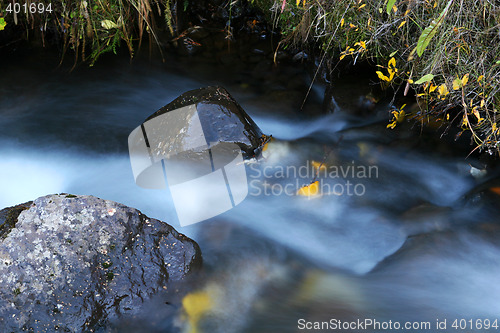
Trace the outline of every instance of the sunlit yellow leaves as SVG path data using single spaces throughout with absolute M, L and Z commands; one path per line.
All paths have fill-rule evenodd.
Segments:
M 0 31 L 4 30 L 6 25 L 8 24 L 6 23 L 4 18 L 2 16 L 0 19 Z
M 388 63 L 389 67 L 389 71 L 391 68 L 395 68 L 396 64 L 395 58 L 393 56 L 389 61 Z
M 465 113 L 462 119 L 461 127 L 465 129 L 466 128 L 468 127 L 468 119 L 466 114 Z
M 500 187 L 493 187 L 489 188 L 490 191 L 498 195 L 500 195 Z
M 407 105 L 405 104 L 399 109 L 401 110 L 395 110 L 391 112 L 393 116 L 393 117 L 391 121 L 387 126 L 387 128 L 394 129 L 398 123 L 399 123 L 403 122 L 406 116 L 406 114 L 404 110 L 404 107 Z
M 380 80 L 388 82 L 391 82 L 393 79 L 398 70 L 396 67 L 396 61 L 394 57 L 393 57 L 389 60 L 387 69 L 389 75 L 387 76 L 383 73 L 380 71 L 376 71 L 376 73 Z
M 296 194 L 300 196 L 313 197 L 320 195 L 320 190 L 319 181 L 315 181 L 309 185 L 304 186 L 299 189 Z
M 456 78 L 453 82 L 453 90 L 458 90 L 460 89 L 467 84 L 469 76 L 469 74 L 465 74 L 462 78 L 463 79 Z
M 442 100 L 444 100 L 446 95 L 450 94 L 449 93 L 449 91 L 446 85 L 446 84 L 442 83 L 438 88 L 438 97 Z
M 382 73 L 381 71 L 376 71 L 376 73 L 381 80 L 389 82 L 392 81 L 392 78 L 390 78 Z
M 361 5 L 359 8 L 358 6 L 358 10 L 361 10 L 364 6 L 365 8 L 366 4 Z
M 399 25 L 397 29 L 399 29 L 404 25 L 406 24 L 406 20 L 404 21 L 402 21 Z

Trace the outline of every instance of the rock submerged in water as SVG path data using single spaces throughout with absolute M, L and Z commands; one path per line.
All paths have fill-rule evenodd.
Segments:
M 42 197 L 35 200 L 27 210 L 9 208 L 0 211 L 0 216 L 10 216 L 12 222 L 8 229 L 4 222 L 0 248 L 0 326 L 3 332 L 31 331 L 36 332 L 75 332 L 90 331 L 116 320 L 133 316 L 139 312 L 141 305 L 172 282 L 180 281 L 191 271 L 201 265 L 201 253 L 198 246 L 194 241 L 179 233 L 172 227 L 158 220 L 149 218 L 137 210 L 117 203 L 90 196 L 77 196 L 62 194 Z

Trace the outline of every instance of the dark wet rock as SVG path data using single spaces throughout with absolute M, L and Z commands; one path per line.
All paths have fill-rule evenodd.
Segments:
M 247 157 L 251 157 L 257 154 L 267 139 L 260 129 L 229 93 L 227 90 L 218 86 L 202 88 L 186 92 L 173 101 L 162 108 L 146 119 L 146 121 L 154 118 L 168 112 L 190 105 L 195 104 L 196 108 L 207 143 L 211 145 L 219 143 L 233 143 L 239 146 Z M 188 149 L 178 149 L 181 151 Z M 189 123 L 185 126 L 189 127 Z
M 163 222 L 149 218 L 137 210 L 117 203 L 88 196 L 76 196 L 63 194 L 46 196 L 37 199 L 18 215 L 15 226 L 0 243 L 0 326 L 3 332 L 17 332 L 22 330 L 36 332 L 74 332 L 91 331 L 98 327 L 105 327 L 107 323 L 132 317 L 140 312 L 141 306 L 159 292 L 184 279 L 186 275 L 201 264 L 201 255 L 198 245 Z

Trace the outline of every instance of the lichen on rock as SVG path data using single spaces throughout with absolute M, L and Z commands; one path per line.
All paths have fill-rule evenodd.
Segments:
M 88 196 L 69 197 L 63 194 L 46 196 L 36 199 L 29 208 L 20 213 L 15 225 L 0 243 L 0 326 L 6 331 L 20 331 L 51 332 L 57 330 L 75 332 L 91 330 L 98 325 L 104 325 L 108 322 L 136 314 L 142 304 L 167 286 L 169 282 L 182 280 L 191 270 L 201 264 L 201 255 L 198 245 L 163 222 L 149 218 L 137 210 L 117 203 Z

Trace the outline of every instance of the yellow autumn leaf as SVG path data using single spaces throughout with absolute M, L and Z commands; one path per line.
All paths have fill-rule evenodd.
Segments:
M 392 80 L 388 79 L 390 78 L 386 76 L 380 71 L 376 71 L 377 76 L 378 74 L 379 79 L 384 80 L 382 81 L 386 81 L 388 82 Z
M 480 75 L 477 80 L 478 83 L 484 79 L 484 75 Z
M 483 120 L 485 119 L 481 118 L 480 114 L 477 108 L 478 107 L 474 107 L 472 110 L 473 113 L 476 118 L 477 118 L 478 122 L 478 123 L 482 121 Z
M 406 22 L 407 21 L 402 21 L 398 27 L 399 30 Z
M 319 181 L 315 181 L 309 185 L 304 186 L 299 189 L 296 194 L 300 196 L 304 196 L 309 197 L 316 196 L 320 194 Z
M 394 57 L 393 57 L 389 60 L 388 64 L 390 69 L 392 66 L 392 68 L 396 68 L 396 61 Z
M 370 148 L 368 144 L 364 142 L 358 142 L 357 145 L 359 149 L 359 156 L 362 157 L 366 156 L 369 153 L 370 149 Z
M 462 121 L 462 122 L 461 126 L 463 127 L 467 127 L 468 125 L 468 121 L 466 115 L 464 114 Z
M 366 49 L 366 45 L 365 41 L 359 41 L 361 42 L 357 42 L 356 41 L 355 46 L 359 46 L 363 49 Z
M 297 8 L 300 4 L 301 0 L 297 0 L 296 3 Z
M 485 102 L 483 98 L 480 103 L 480 107 L 483 108 L 485 104 Z
M 345 22 L 344 18 L 342 18 L 341 21 L 341 27 L 343 27 Z
M 349 24 L 350 28 L 355 28 L 356 26 L 354 24 L 350 23 Z
M 359 9 L 359 10 L 366 6 L 366 4 L 361 5 L 358 9 Z
M 462 84 L 461 86 L 462 81 L 458 78 L 455 78 L 453 82 L 453 90 L 457 90 L 461 88 Z
M 438 87 L 431 83 L 429 90 L 429 93 L 431 93 L 437 89 Z
M 461 81 L 462 85 L 463 86 L 464 86 L 468 83 L 469 75 L 468 73 L 463 76 Z
M 343 60 L 341 59 L 345 58 L 346 54 L 342 54 L 339 59 L 339 60 Z
M 497 130 L 497 125 L 498 124 L 494 123 L 492 125 L 492 131 L 494 134 Z
M 405 118 L 406 115 L 404 110 L 399 110 L 401 111 L 393 111 L 394 118 L 397 123 L 401 123 Z M 401 109 L 403 109 L 406 104 L 402 106 Z
M 194 333 L 198 332 L 197 327 L 200 320 L 207 311 L 213 306 L 211 298 L 207 291 L 201 291 L 188 294 L 182 299 L 182 305 L 187 317 L 190 327 L 190 333 Z
M 448 88 L 447 88 L 446 84 L 442 83 L 438 88 L 438 93 L 442 100 L 444 100 L 444 97 L 449 94 Z
M 394 129 L 396 126 L 397 122 L 395 121 L 394 121 L 390 123 L 385 127 L 387 128 Z

